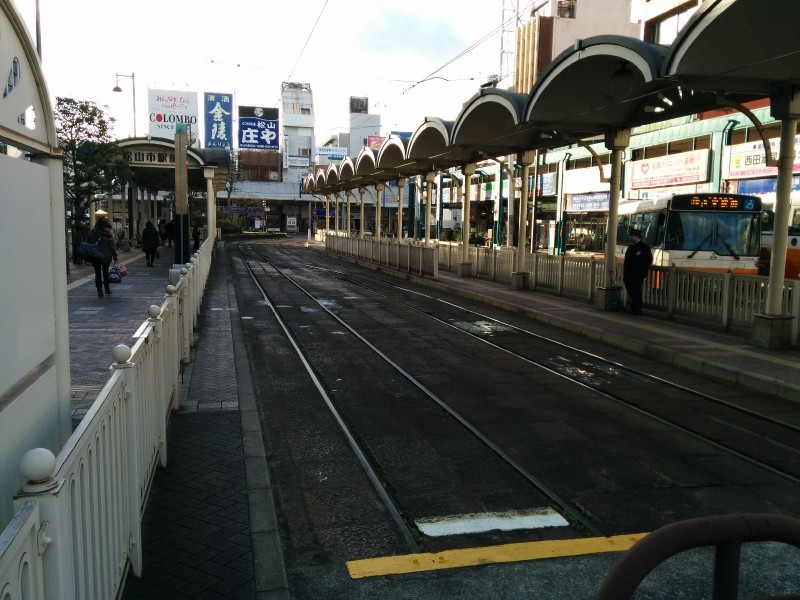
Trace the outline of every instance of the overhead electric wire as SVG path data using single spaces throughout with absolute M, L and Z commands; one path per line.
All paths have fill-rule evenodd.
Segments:
M 404 94 L 418 85 L 428 80 L 448 66 L 456 61 L 482 44 L 502 30 L 509 22 L 517 20 L 518 16 L 515 14 L 488 33 L 444 64 L 421 79 L 417 81 L 412 85 L 403 91 Z M 523 13 L 527 8 L 527 7 L 522 9 Z M 530 2 L 528 6 L 533 5 Z
M 323 14 L 328 3 L 328 0 L 325 1 L 304 45 L 300 52 L 296 61 L 292 69 L 287 77 L 287 81 L 291 81 L 293 74 L 303 55 L 305 50 L 308 45 Z

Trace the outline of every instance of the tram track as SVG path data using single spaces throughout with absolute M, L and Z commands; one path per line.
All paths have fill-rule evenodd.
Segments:
M 355 275 L 316 265 L 305 264 L 306 268 L 325 271 L 360 288 L 398 303 L 441 324 L 458 330 L 467 336 L 596 391 L 608 399 L 788 480 L 800 484 L 800 425 L 781 420 L 729 401 L 629 367 L 468 307 L 379 278 L 364 274 Z M 557 349 L 562 353 L 554 359 L 549 351 L 540 352 L 542 359 L 516 350 L 509 344 L 498 343 L 495 339 L 504 330 L 521 334 Z M 670 407 L 677 406 L 675 411 L 659 409 L 658 400 L 629 393 L 625 394 L 613 391 L 621 379 L 640 387 L 659 390 L 658 398 L 669 400 Z M 456 320 L 451 316 L 437 316 L 431 306 L 444 306 L 462 314 L 469 313 L 481 321 L 481 327 L 475 327 L 475 320 Z M 364 282 L 365 279 L 393 289 L 407 297 L 393 296 Z M 421 306 L 410 301 L 409 296 L 429 303 Z M 747 451 L 740 450 L 735 446 L 746 447 Z M 562 356 L 569 352 L 573 357 Z
M 409 391 L 394 387 L 394 379 L 401 377 L 412 384 L 417 398 L 433 404 L 514 471 L 577 527 L 576 534 L 608 535 L 622 531 L 613 518 L 613 526 L 605 521 L 604 510 L 569 488 L 563 490 L 552 469 L 530 468 L 530 452 L 537 452 L 536 437 L 522 442 L 518 433 L 509 437 L 493 423 L 487 431 L 483 419 L 500 413 L 504 406 L 485 405 L 476 413 L 479 402 L 462 402 L 458 410 L 448 406 L 430 386 L 441 388 L 441 382 L 426 375 L 422 381 L 412 375 L 407 365 L 400 365 L 387 354 L 392 346 L 376 335 L 376 326 L 365 322 L 365 329 L 353 307 L 361 305 L 373 307 L 372 315 L 381 322 L 381 311 L 388 306 L 400 307 L 387 313 L 391 327 L 400 327 L 406 313 L 419 322 L 430 320 L 437 325 L 426 328 L 433 337 L 440 327 L 486 347 L 488 352 L 506 354 L 511 361 L 520 361 L 588 392 L 677 433 L 700 444 L 780 478 L 791 485 L 800 484 L 797 467 L 785 459 L 796 452 L 797 425 L 680 385 L 526 329 L 511 317 L 508 321 L 469 305 L 448 301 L 369 274 L 343 271 L 336 261 L 297 262 L 297 254 L 281 252 L 280 246 L 272 245 L 268 249 L 242 245 L 239 254 L 275 318 L 294 312 L 294 327 L 303 337 L 309 329 L 317 331 L 309 351 L 337 353 L 337 338 L 319 339 L 319 322 L 308 323 L 310 301 L 337 324 L 322 328 L 336 331 L 338 338 L 354 338 L 399 375 L 384 377 L 393 384 L 382 392 L 386 398 L 401 399 L 406 405 Z M 414 515 L 394 493 L 404 493 L 403 485 L 388 481 L 381 448 L 376 453 L 373 441 L 347 407 L 338 406 L 341 397 L 350 402 L 359 394 L 344 389 L 335 377 L 315 384 L 328 395 L 329 410 L 339 411 L 338 426 L 348 430 L 349 444 L 362 447 L 363 467 L 379 495 L 385 491 L 395 508 L 389 510 L 410 551 L 428 542 L 421 534 Z M 777 462 L 773 465 L 737 448 L 769 447 Z M 291 285 L 304 300 L 281 288 L 278 298 L 271 298 L 264 287 Z M 650 390 L 660 388 L 668 397 L 686 393 L 687 398 L 662 403 Z M 582 485 L 596 477 L 589 466 L 575 485 Z M 621 382 L 633 392 L 630 396 L 611 393 Z M 718 440 L 703 433 L 708 424 L 719 427 Z M 748 439 L 738 446 L 723 438 L 735 435 Z M 598 408 L 597 401 L 583 394 L 589 403 Z M 741 480 L 745 488 L 747 479 L 758 479 L 751 474 Z M 347 322 L 353 319 L 360 324 L 352 328 Z M 361 355 L 353 359 L 362 369 Z M 342 283 L 331 287 L 330 280 Z M 686 451 L 701 456 L 696 449 Z M 412 441 L 408 454 L 416 447 Z M 521 338 L 512 344 L 509 338 Z M 376 426 L 374 418 L 367 426 Z
M 477 427 L 388 356 L 330 309 L 325 301 L 319 299 L 261 254 L 250 251 L 249 255 L 240 249 L 239 253 L 244 265 L 263 298 L 264 303 L 279 323 L 284 334 L 291 343 L 318 391 L 358 459 L 374 488 L 411 551 L 420 552 L 420 547 L 416 540 L 420 535 L 410 527 L 403 515 L 403 510 L 397 499 L 388 492 L 393 486 L 381 475 L 385 469 L 379 467 L 350 425 L 348 417 L 334 400 L 305 352 L 300 346 L 281 312 L 282 303 L 272 297 L 260 280 L 254 268 L 248 261 L 255 259 L 261 263 L 269 265 L 277 273 L 315 303 L 337 323 L 369 349 L 371 353 L 379 358 L 454 421 L 545 498 L 562 514 L 568 517 L 569 521 L 585 531 L 597 536 L 605 535 L 600 525 L 583 515 L 579 507 L 572 505 L 506 453 Z

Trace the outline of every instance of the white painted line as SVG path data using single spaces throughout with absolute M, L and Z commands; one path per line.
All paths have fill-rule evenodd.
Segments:
M 522 529 L 532 529 L 567 526 L 568 522 L 558 513 L 550 508 L 536 508 L 525 511 L 516 511 L 477 513 L 426 518 L 415 521 L 417 526 L 423 534 L 432 537 L 484 532 L 494 530 L 508 531 Z

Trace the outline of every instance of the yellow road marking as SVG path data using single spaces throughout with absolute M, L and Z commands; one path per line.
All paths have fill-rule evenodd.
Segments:
M 487 564 L 514 562 L 600 553 L 625 551 L 647 534 L 640 533 L 619 536 L 517 543 L 504 545 L 451 550 L 441 552 L 382 557 L 350 561 L 346 563 L 351 579 L 475 566 Z

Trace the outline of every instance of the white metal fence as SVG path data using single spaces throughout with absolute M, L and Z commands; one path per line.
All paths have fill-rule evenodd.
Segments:
M 768 283 L 768 277 L 661 267 L 655 267 L 650 270 L 644 293 L 644 306 L 667 314 L 699 318 L 727 329 L 733 326 L 750 328 L 756 315 L 764 312 Z M 326 240 L 327 249 L 335 253 L 406 272 L 435 277 L 439 269 L 458 273 L 462 260 L 462 246 L 456 243 L 439 243 L 427 248 L 414 241 L 408 242 L 365 240 L 329 235 Z M 524 284 L 524 289 L 545 291 L 594 301 L 598 286 L 604 282 L 605 258 L 592 255 L 565 254 L 557 256 L 526 252 L 522 271 L 529 273 Z M 471 276 L 511 285 L 516 248 L 469 246 L 468 261 Z M 782 313 L 791 316 L 791 344 L 800 346 L 800 280 L 786 280 L 783 291 Z M 615 284 L 621 288 L 621 298 L 625 301 L 625 292 L 622 283 L 622 263 L 616 265 Z
M 0 537 L 0 600 L 105 600 L 118 597 L 128 568 L 140 576 L 142 560 L 141 523 L 156 465 L 167 465 L 166 427 L 170 411 L 178 407 L 177 385 L 183 361 L 187 361 L 212 257 L 212 243 L 207 239 L 188 265 L 174 271 L 162 305 L 149 307 L 148 317 L 137 330 L 131 347 L 120 345 L 113 349 L 112 373 L 91 408 L 56 457 L 45 449 L 34 449 L 23 457 L 21 471 L 26 482 L 15 499 L 16 515 Z
M 414 242 L 408 243 L 400 243 L 331 235 L 325 236 L 326 250 L 340 255 L 370 262 L 410 273 L 435 277 L 438 271 L 436 248 L 424 246 Z

